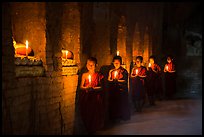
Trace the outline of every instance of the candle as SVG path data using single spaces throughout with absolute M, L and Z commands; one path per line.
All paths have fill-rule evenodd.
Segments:
M 115 71 L 114 76 L 114 78 L 116 78 L 118 73 L 119 72 Z
M 28 47 L 28 41 L 26 39 L 26 58 L 28 55 L 28 51 L 27 53 Z
M 138 73 L 138 69 L 136 69 L 136 76 Z
M 66 52 L 66 58 L 67 60 L 68 51 L 67 49 Z
M 91 84 L 91 75 L 88 76 L 89 82 L 90 86 Z
M 119 51 L 117 51 L 117 56 L 119 56 Z
M 149 63 L 149 67 L 151 67 L 151 63 Z
M 166 66 L 166 70 L 168 71 L 168 66 Z

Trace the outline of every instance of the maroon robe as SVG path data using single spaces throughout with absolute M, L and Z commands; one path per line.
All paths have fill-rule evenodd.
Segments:
M 154 63 L 154 64 L 151 65 L 151 67 L 149 67 L 147 78 L 147 95 L 151 98 L 155 100 L 156 98 L 156 96 L 161 98 L 162 92 L 162 84 L 161 73 L 161 69 L 159 65 Z M 155 71 L 157 72 L 154 72 Z
M 104 106 L 104 91 L 101 89 L 97 89 L 99 90 L 81 90 L 80 94 L 79 95 L 79 107 L 81 115 L 81 117 L 87 130 L 89 133 L 93 133 L 97 130 L 101 129 L 103 127 L 104 123 L 104 115 L 105 117 L 104 111 L 105 113 Z M 102 75 L 97 72 L 92 75 L 92 81 L 91 83 L 92 87 L 102 86 L 103 75 Z M 85 83 L 84 86 L 90 85 L 89 84 L 89 80 L 87 79 L 89 78 L 85 79 Z
M 121 66 L 118 70 L 117 68 L 118 73 L 117 78 L 120 80 L 125 80 L 125 82 L 120 82 L 114 81 L 109 83 L 109 114 L 111 120 L 118 120 L 116 119 L 129 120 L 130 118 L 130 110 L 128 92 L 128 74 L 127 70 L 122 67 Z M 116 71 L 112 71 L 111 75 L 111 79 L 114 79 L 114 72 Z
M 133 77 L 132 80 L 132 97 L 133 101 L 136 100 L 140 99 L 144 99 L 145 97 L 145 91 L 146 81 L 145 79 L 147 78 L 143 78 L 138 76 L 137 77 Z M 136 68 L 133 68 L 132 74 L 133 76 L 136 75 L 136 69 L 138 70 L 138 75 L 145 76 L 146 76 L 147 69 L 143 66 Z
M 169 72 L 165 72 L 165 91 L 166 89 L 165 94 L 166 98 L 167 98 L 171 99 L 176 92 L 176 72 L 171 73 Z M 167 63 L 166 66 L 168 66 L 168 70 L 171 71 L 175 71 L 175 64 L 171 62 L 169 63 Z

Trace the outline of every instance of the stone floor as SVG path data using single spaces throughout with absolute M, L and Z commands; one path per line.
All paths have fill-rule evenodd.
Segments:
M 114 125 L 111 125 L 107 128 L 97 132 L 95 135 L 202 135 L 202 99 L 177 99 L 175 100 L 170 100 L 158 101 L 156 102 L 156 106 L 152 106 L 152 107 L 146 105 L 144 108 L 143 112 L 132 112 L 131 119 L 132 120 L 126 121 L 121 121 L 121 122 Z

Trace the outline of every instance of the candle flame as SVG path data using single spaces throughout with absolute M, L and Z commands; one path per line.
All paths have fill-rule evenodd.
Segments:
M 149 67 L 151 67 L 151 63 L 149 63 Z
M 168 70 L 168 66 L 166 66 L 167 71 Z
M 119 56 L 119 51 L 117 51 L 117 56 Z
M 138 69 L 136 69 L 136 76 L 138 73 Z
M 16 41 L 14 39 L 13 42 L 14 48 L 16 45 Z
M 66 58 L 67 60 L 68 51 L 67 49 L 66 52 Z
M 91 75 L 88 76 L 89 82 L 90 84 L 91 82 Z
M 26 49 L 28 49 L 28 41 L 26 39 Z
M 114 76 L 116 78 L 118 73 L 119 72 L 115 71 Z

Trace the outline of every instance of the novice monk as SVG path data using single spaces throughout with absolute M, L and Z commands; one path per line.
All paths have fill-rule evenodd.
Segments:
M 79 95 L 79 107 L 82 119 L 87 130 L 89 134 L 92 134 L 103 127 L 104 123 L 104 111 L 105 113 L 104 106 L 104 92 L 102 87 L 103 77 L 100 73 L 95 71 L 95 70 L 97 63 L 97 59 L 93 57 L 92 57 L 88 59 L 87 62 L 86 66 L 88 70 L 88 72 L 82 74 L 82 78 L 80 87 L 81 89 L 81 91 Z
M 175 64 L 173 62 L 173 58 L 170 56 L 168 56 L 167 59 L 167 63 L 164 68 L 165 76 L 165 89 L 166 95 L 165 93 L 166 99 L 173 99 L 173 97 L 176 92 L 176 73 Z
M 147 68 L 148 72 L 147 70 L 147 93 L 150 106 L 151 105 L 155 105 L 155 100 L 156 102 L 157 97 L 160 98 L 161 98 L 162 92 L 162 88 L 161 73 L 161 69 L 159 65 L 155 62 L 155 58 L 154 56 L 150 56 L 149 59 L 149 64 Z
M 132 99 L 135 109 L 136 112 L 141 112 L 145 101 L 146 89 L 145 85 L 146 83 L 145 84 L 146 80 L 145 82 L 146 74 L 146 67 L 142 66 L 143 57 L 141 56 L 137 56 L 136 59 L 136 66 L 132 69 L 131 73 L 132 83 Z
M 115 122 L 122 120 L 129 120 L 130 118 L 130 112 L 128 96 L 128 73 L 126 69 L 121 66 L 122 62 L 122 58 L 119 56 L 115 56 L 113 59 L 113 61 L 114 69 L 110 69 L 108 78 L 109 84 L 109 118 L 114 122 Z

